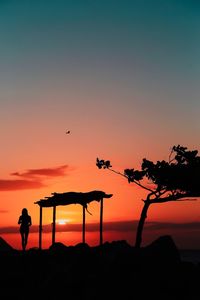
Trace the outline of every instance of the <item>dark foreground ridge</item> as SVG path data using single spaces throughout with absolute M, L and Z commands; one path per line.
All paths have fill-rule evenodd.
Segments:
M 200 299 L 199 283 L 200 281 L 200 265 L 181 260 L 180 254 L 174 242 L 170 236 L 162 236 L 149 245 L 140 249 L 137 249 L 131 246 L 124 240 L 120 241 L 106 242 L 101 246 L 91 247 L 86 244 L 81 243 L 74 246 L 66 246 L 61 243 L 56 243 L 46 250 L 41 250 L 34 248 L 28 250 L 24 252 L 16 250 L 11 247 L 5 251 L 0 248 L 1 279 L 1 293 L 4 299 L 26 299 L 30 298 L 35 299 L 60 299 L 58 298 L 74 300 L 78 299 L 82 300 L 117 299 L 178 299 L 182 300 L 187 299 Z M 0 240 L 0 245 L 4 243 Z

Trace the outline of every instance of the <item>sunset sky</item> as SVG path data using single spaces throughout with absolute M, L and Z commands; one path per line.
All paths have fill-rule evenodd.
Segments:
M 53 192 L 87 192 L 93 190 L 101 190 L 114 195 L 104 201 L 105 240 L 125 239 L 134 245 L 136 227 L 146 194 L 140 188 L 128 183 L 124 178 L 106 170 L 99 170 L 96 166 L 96 158 L 109 159 L 114 169 L 121 172 L 126 168 L 139 167 L 144 157 L 153 161 L 168 160 L 171 147 L 178 144 L 200 151 L 200 123 L 199 119 L 200 111 L 200 2 L 193 0 L 171 0 L 167 1 L 151 0 L 8 0 L 0 2 L 0 125 L 1 147 L 0 194 L 0 235 L 14 247 L 21 248 L 17 222 L 23 206 L 27 208 L 32 218 L 32 225 L 28 247 L 38 247 L 39 206 L 33 203 L 49 195 Z M 143 244 L 149 243 L 162 234 L 171 234 L 178 246 L 184 248 L 200 248 L 200 204 L 199 200 L 153 205 L 150 208 L 144 234 Z M 55 239 L 69 245 L 81 242 L 82 207 L 77 205 L 57 207 L 57 221 L 62 220 L 67 225 L 57 225 L 58 231 Z M 93 215 L 86 214 L 87 229 L 86 242 L 92 245 L 98 243 L 99 203 L 94 202 L 89 205 L 89 210 Z M 51 244 L 51 236 L 52 208 L 44 209 L 43 222 L 49 229 L 43 235 L 44 248 Z

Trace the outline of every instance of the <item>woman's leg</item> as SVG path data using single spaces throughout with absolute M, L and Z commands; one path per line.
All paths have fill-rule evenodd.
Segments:
M 25 249 L 25 237 L 23 232 L 20 232 L 21 234 L 22 248 L 24 251 Z
M 24 235 L 24 246 L 26 249 L 26 244 L 27 246 L 29 232 L 27 230 Z

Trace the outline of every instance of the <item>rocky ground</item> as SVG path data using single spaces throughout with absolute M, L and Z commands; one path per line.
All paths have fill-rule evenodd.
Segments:
M 26 299 L 30 298 L 35 299 L 68 299 L 73 300 L 126 299 L 148 299 L 171 300 L 175 299 L 200 300 L 200 294 L 199 286 L 200 278 L 200 264 L 195 264 L 181 260 L 179 251 L 170 236 L 163 236 L 149 245 L 138 250 L 131 246 L 125 241 L 115 241 L 96 247 L 91 247 L 86 244 L 79 244 L 75 246 L 66 246 L 60 243 L 53 244 L 48 250 L 30 249 L 24 252 L 16 250 L 0 251 L 0 264 L 1 268 L 0 277 L 0 282 L 2 299 Z

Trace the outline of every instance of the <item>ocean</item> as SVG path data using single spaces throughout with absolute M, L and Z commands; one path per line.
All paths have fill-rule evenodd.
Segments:
M 200 262 L 200 249 L 183 249 L 185 250 L 180 250 L 181 259 L 184 261 L 191 262 L 195 264 L 199 264 Z

